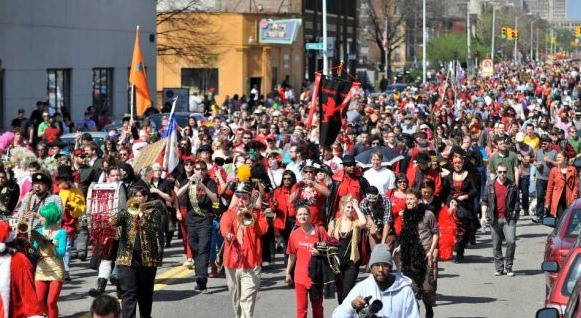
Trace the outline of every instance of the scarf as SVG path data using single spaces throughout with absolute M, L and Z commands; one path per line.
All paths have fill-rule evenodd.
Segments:
M 402 273 L 410 278 L 415 282 L 417 286 L 421 287 L 423 284 L 427 270 L 426 254 L 423 247 L 420 242 L 418 225 L 423 220 L 426 209 L 425 205 L 420 203 L 416 208 L 410 210 L 406 208 L 403 215 L 403 228 L 400 236 Z

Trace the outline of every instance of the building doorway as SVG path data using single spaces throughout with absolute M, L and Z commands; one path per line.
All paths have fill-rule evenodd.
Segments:
M 259 93 L 257 94 L 259 95 L 254 97 L 259 99 L 260 95 L 264 95 L 264 92 L 262 86 L 262 78 L 260 77 L 252 77 L 250 78 L 249 87 L 249 97 L 252 90 L 255 86 L 256 87 Z

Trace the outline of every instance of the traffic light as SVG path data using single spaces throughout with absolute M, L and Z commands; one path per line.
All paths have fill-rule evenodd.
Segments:
M 512 35 L 513 37 L 513 32 L 511 31 L 514 31 L 510 28 L 508 27 L 506 28 L 507 30 L 507 38 L 505 39 L 510 40 L 514 39 L 513 38 Z
M 577 26 L 576 28 L 575 26 L 575 38 L 581 38 L 581 26 Z
M 511 37 L 516 40 L 518 39 L 518 31 L 516 30 L 512 30 Z
M 502 27 L 501 30 L 501 37 L 502 39 L 506 39 L 507 37 L 507 29 L 506 27 Z

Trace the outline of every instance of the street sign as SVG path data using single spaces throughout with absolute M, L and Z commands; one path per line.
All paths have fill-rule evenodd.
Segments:
M 322 51 L 324 47 L 323 44 L 324 43 L 306 43 L 306 50 L 320 50 Z

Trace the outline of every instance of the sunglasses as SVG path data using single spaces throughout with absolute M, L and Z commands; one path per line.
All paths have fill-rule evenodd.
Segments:
M 315 172 L 312 170 L 304 170 L 303 173 L 307 174 L 311 174 Z
M 203 170 L 203 168 L 201 167 L 195 167 L 194 170 L 199 171 Z
M 79 155 L 78 157 L 82 159 L 88 158 L 87 157 L 87 155 Z
M 508 174 L 507 173 L 507 171 L 497 171 L 497 174 L 502 175 Z
M 405 180 L 400 180 L 396 182 L 398 183 L 396 184 L 406 184 L 409 182 Z

